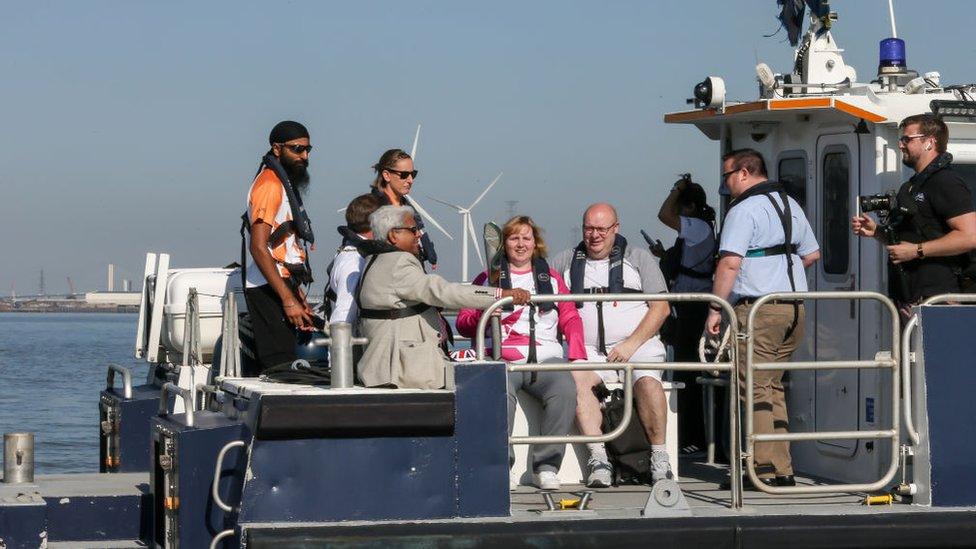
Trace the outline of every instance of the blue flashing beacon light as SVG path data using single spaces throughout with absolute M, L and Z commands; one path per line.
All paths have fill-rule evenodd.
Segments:
M 907 70 L 906 57 L 906 49 L 904 40 L 897 38 L 886 38 L 880 42 L 879 69 L 879 74 L 902 73 Z

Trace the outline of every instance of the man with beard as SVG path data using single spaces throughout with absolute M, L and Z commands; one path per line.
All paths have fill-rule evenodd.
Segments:
M 885 242 L 893 269 L 889 270 L 890 294 L 900 303 L 903 314 L 907 314 L 909 306 L 935 295 L 960 292 L 959 274 L 967 261 L 966 253 L 976 248 L 976 218 L 970 191 L 965 182 L 952 168 L 952 155 L 947 152 L 948 128 L 941 119 L 931 114 L 909 116 L 901 122 L 899 143 L 903 163 L 917 173 L 899 188 L 895 206 L 906 209 L 901 221 L 895 228 L 899 243 Z M 876 221 L 864 213 L 852 219 L 852 228 L 855 235 L 881 238 Z
M 264 157 L 248 194 L 245 227 L 250 235 L 249 249 L 251 258 L 242 274 L 245 280 L 245 296 L 253 329 L 257 368 L 243 371 L 245 376 L 255 376 L 276 365 L 289 364 L 296 359 L 296 330 L 313 331 L 313 316 L 301 287 L 311 283 L 306 247 L 315 241 L 302 201 L 309 185 L 308 158 L 311 147 L 307 129 L 299 122 L 283 121 L 274 127 L 269 135 L 270 150 Z

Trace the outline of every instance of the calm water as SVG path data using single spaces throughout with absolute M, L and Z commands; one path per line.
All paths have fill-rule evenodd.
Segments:
M 98 470 L 98 398 L 106 379 L 107 364 L 113 362 L 133 368 L 133 384 L 143 383 L 147 373 L 146 363 L 134 360 L 133 353 L 137 314 L 34 313 L 0 313 L 0 432 L 33 431 L 36 437 L 35 471 L 39 474 L 79 472 L 94 472 Z

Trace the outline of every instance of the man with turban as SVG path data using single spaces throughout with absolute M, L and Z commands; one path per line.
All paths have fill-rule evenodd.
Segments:
M 262 160 L 261 165 L 248 193 L 244 227 L 250 235 L 249 243 L 250 261 L 246 262 L 242 275 L 245 280 L 245 295 L 253 329 L 257 368 L 245 368 L 244 376 L 255 376 L 274 366 L 291 363 L 296 357 L 296 331 L 313 331 L 313 316 L 302 288 L 312 282 L 306 248 L 315 241 L 302 200 L 309 186 L 308 159 L 311 148 L 308 130 L 298 122 L 282 121 L 273 128 L 269 137 L 270 149 Z

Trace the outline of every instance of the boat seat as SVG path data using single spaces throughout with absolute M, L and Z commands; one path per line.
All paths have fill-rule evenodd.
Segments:
M 355 393 L 323 390 L 320 394 L 270 394 L 261 396 L 255 429 L 255 437 L 261 439 L 285 439 L 330 437 L 339 438 L 430 436 L 451 436 L 455 426 L 455 394 L 451 391 L 412 391 L 376 393 L 361 392 Z

